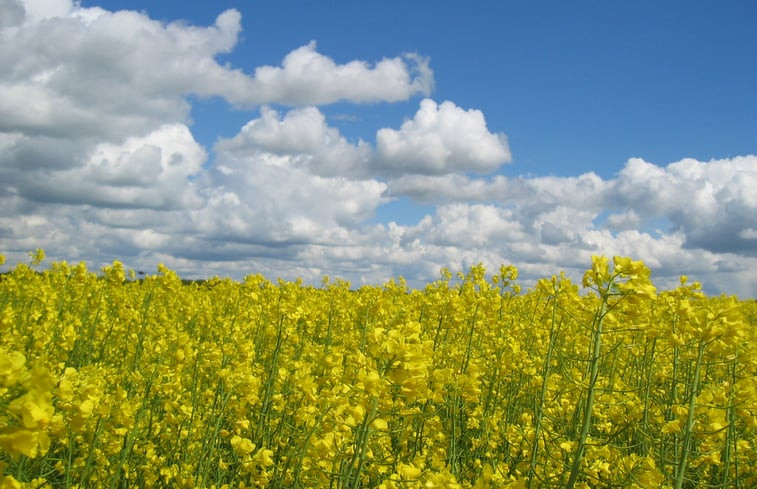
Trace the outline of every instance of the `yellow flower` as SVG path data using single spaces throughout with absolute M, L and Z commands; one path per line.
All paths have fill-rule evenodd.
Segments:
M 78 405 L 78 411 L 83 418 L 86 418 L 90 416 L 92 411 L 94 408 L 94 404 L 91 399 L 86 399 Z
M 22 484 L 12 476 L 8 475 L 0 479 L 0 489 L 22 489 Z
M 46 427 L 51 420 L 54 413 L 54 409 L 52 405 L 52 395 L 48 392 L 30 391 L 11 402 L 8 407 L 9 411 L 17 414 L 21 416 L 22 423 L 25 428 L 33 429 Z
M 49 448 L 50 440 L 46 432 L 34 431 L 26 429 L 11 428 L 9 430 L 0 434 L 0 446 L 12 455 L 22 454 L 30 458 L 36 457 L 38 453 L 42 455 L 46 453 Z
M 683 420 L 678 419 L 667 422 L 662 428 L 660 432 L 667 434 L 680 433 L 682 428 L 681 424 Z
M 21 353 L 16 351 L 8 352 L 4 349 L 0 347 L 0 378 L 2 381 L 2 385 L 9 386 L 19 382 L 24 371 L 24 366 L 26 361 L 25 356 Z
M 408 481 L 417 480 L 421 475 L 423 471 L 419 468 L 414 466 L 415 465 L 400 464 L 400 468 L 399 468 L 398 472 L 402 479 Z
M 592 256 L 592 265 L 591 269 L 585 272 L 582 283 L 584 287 L 590 287 L 595 286 L 599 287 L 608 282 L 610 278 L 609 273 L 609 264 L 607 256 Z
M 51 392 L 55 384 L 55 380 L 52 374 L 47 368 L 40 366 L 36 366 L 31 369 L 29 378 L 25 380 L 24 384 L 27 389 L 42 392 Z
M 45 253 L 43 249 L 38 248 L 34 251 L 28 253 L 29 255 L 32 259 L 32 265 L 39 265 L 45 258 Z
M 264 449 L 262 448 L 254 455 L 253 460 L 259 465 L 266 467 L 272 466 L 274 463 L 273 458 L 272 460 L 273 451 L 269 449 Z
M 247 455 L 252 452 L 255 448 L 255 444 L 251 440 L 247 438 L 243 438 L 238 435 L 235 435 L 231 438 L 230 443 L 236 454 L 242 457 Z

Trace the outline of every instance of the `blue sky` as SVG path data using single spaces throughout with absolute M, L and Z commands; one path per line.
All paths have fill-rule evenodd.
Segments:
M 753 2 L 718 3 L 705 1 L 641 2 L 480 2 L 466 6 L 458 2 L 329 2 L 330 8 L 318 2 L 285 1 L 281 2 L 121 2 L 99 3 L 112 8 L 138 8 L 163 21 L 182 19 L 201 25 L 211 24 L 222 9 L 235 8 L 241 12 L 244 31 L 235 50 L 220 58 L 248 72 L 263 64 L 277 65 L 288 52 L 315 39 L 319 51 L 341 63 L 356 59 L 373 61 L 411 51 L 430 57 L 435 80 L 434 99 L 451 100 L 462 107 L 482 109 L 491 130 L 504 131 L 509 136 L 515 164 L 502 170 L 509 175 L 524 173 L 570 175 L 591 170 L 609 178 L 633 155 L 662 164 L 691 156 L 703 160 L 754 152 L 757 97 L 753 88 L 757 75 L 757 63 L 750 62 L 757 50 L 757 36 L 754 32 L 757 8 Z M 369 138 L 376 129 L 414 115 L 417 99 L 401 103 L 323 108 L 327 114 L 347 113 L 363 120 L 354 123 L 333 121 L 346 136 Z M 198 117 L 194 125 L 210 144 L 227 114 L 222 110 L 206 118 Z M 250 114 L 238 114 L 233 123 L 221 125 L 230 136 Z
M 757 296 L 757 64 L 757 5 L 752 2 L 394 2 L 88 2 L 0 0 L 0 61 L 0 181 L 0 250 L 12 260 L 25 260 L 27 250 L 43 246 L 52 259 L 85 260 L 94 268 L 117 258 L 135 268 L 152 270 L 161 261 L 187 276 L 263 274 L 317 281 L 322 274 L 341 276 L 358 285 L 403 275 L 416 285 L 435 279 L 441 266 L 459 269 L 481 261 L 492 269 L 505 262 L 519 266 L 524 283 L 565 270 L 577 278 L 595 253 L 628 255 L 646 260 L 661 287 L 672 286 L 683 272 L 704 283 L 707 292 Z

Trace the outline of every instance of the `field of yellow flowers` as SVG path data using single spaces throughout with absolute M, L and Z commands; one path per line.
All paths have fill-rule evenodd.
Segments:
M 248 276 L 241 283 L 222 278 L 187 284 L 165 266 L 141 280 L 130 279 L 119 261 L 95 274 L 82 265 L 54 264 L 46 272 L 33 269 L 45 255 L 38 250 L 31 266 L 21 263 L 0 278 L 0 488 L 369 488 L 757 488 L 757 307 L 754 300 L 705 296 L 694 282 L 666 291 L 656 290 L 642 261 L 595 257 L 579 288 L 563 275 L 541 280 L 525 293 L 518 286 L 516 268 L 504 266 L 490 278 L 480 265 L 455 278 L 444 269 L 439 280 L 416 291 L 400 280 L 352 290 L 347 282 L 324 279 L 320 287 Z

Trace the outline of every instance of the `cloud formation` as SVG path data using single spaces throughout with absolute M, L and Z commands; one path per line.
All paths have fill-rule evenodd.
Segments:
M 347 141 L 336 128 L 329 126 L 324 115 L 315 107 L 308 107 L 291 110 L 282 117 L 278 112 L 268 107 L 262 107 L 261 118 L 250 120 L 234 138 L 219 141 L 216 146 L 219 151 L 252 158 L 256 156 L 268 154 L 272 157 L 276 157 L 294 167 L 304 168 L 318 176 L 352 176 L 369 174 L 373 156 L 373 152 L 369 145 L 363 141 L 353 144 Z
M 482 262 L 493 270 L 503 263 L 516 263 L 525 284 L 565 269 L 577 279 L 594 254 L 623 254 L 647 261 L 661 286 L 673 286 L 683 271 L 708 285 L 710 291 L 755 295 L 757 284 L 757 155 L 706 161 L 686 159 L 663 166 L 632 157 L 615 177 L 604 178 L 592 173 L 569 177 L 541 176 L 506 177 L 498 171 L 512 159 L 505 135 L 489 128 L 482 111 L 424 97 L 408 120 L 377 129 L 374 140 L 350 140 L 317 107 L 331 102 L 395 102 L 430 93 L 434 79 L 427 59 L 412 54 L 371 63 L 357 60 L 340 65 L 317 51 L 315 42 L 291 51 L 278 67 L 262 66 L 251 75 L 216 61 L 216 56 L 234 49 L 241 31 L 241 15 L 234 9 L 221 13 L 211 27 L 156 22 L 144 13 L 83 8 L 67 1 L 30 2 L 0 0 L 0 185 L 0 250 L 12 261 L 25 261 L 27 251 L 42 246 L 52 259 L 88 260 L 95 268 L 118 257 L 134 268 L 150 270 L 161 261 L 187 276 L 262 274 L 318 281 L 323 273 L 372 284 L 401 274 L 417 285 L 436 278 L 442 265 L 458 269 Z M 202 147 L 191 130 L 189 95 L 218 96 L 235 105 L 259 107 L 233 137 L 218 140 L 213 148 Z M 385 217 L 386 204 L 411 201 L 428 210 L 416 220 Z
M 287 105 L 322 105 L 344 100 L 361 103 L 370 102 L 397 102 L 419 94 L 429 95 L 433 87 L 433 73 L 429 66 L 429 60 L 416 54 L 406 54 L 401 57 L 385 58 L 372 66 L 363 61 L 353 61 L 339 66 L 331 59 L 317 52 L 315 40 L 289 53 L 284 59 L 281 67 L 263 66 L 256 69 L 252 80 L 237 97 L 236 102 L 256 105 L 276 102 Z
M 39 142 L 22 138 L 9 148 L 5 157 L 0 157 L 3 164 L 0 174 L 4 177 L 6 191 L 31 202 L 54 204 L 89 205 L 93 206 L 168 209 L 197 207 L 202 202 L 189 178 L 198 173 L 207 156 L 206 152 L 194 139 L 188 128 L 183 124 L 164 125 L 143 137 L 130 137 L 120 144 L 104 142 L 97 145 L 79 161 L 75 157 L 57 168 L 54 154 L 45 155 L 26 147 L 24 143 Z M 50 153 L 54 153 L 54 148 L 46 148 Z
M 669 219 L 674 229 L 682 231 L 686 236 L 685 247 L 690 248 L 703 248 L 714 252 L 735 253 L 757 257 L 757 247 L 748 230 L 757 228 L 757 174 L 755 156 L 747 156 L 707 162 L 685 159 L 661 168 L 640 159 L 631 159 L 621 172 L 613 190 L 621 204 L 636 209 L 643 215 L 648 217 L 663 216 Z
M 9 15 L 4 16 L 0 47 L 0 61 L 4 68 L 0 78 L 0 131 L 22 130 L 27 134 L 70 137 L 84 132 L 111 139 L 120 134 L 151 130 L 165 123 L 186 119 L 190 108 L 185 96 L 219 96 L 234 104 L 250 106 L 274 103 L 293 105 L 327 104 L 338 101 L 373 102 L 405 100 L 417 94 L 428 94 L 433 86 L 433 74 L 426 59 L 412 54 L 381 60 L 373 66 L 358 60 L 342 65 L 317 52 L 315 42 L 294 50 L 285 57 L 282 67 L 261 66 L 253 76 L 217 62 L 215 57 L 234 49 L 241 31 L 241 14 L 233 8 L 221 13 L 211 27 L 196 27 L 177 22 L 166 24 L 150 19 L 146 14 L 125 10 L 111 12 L 98 8 L 81 8 L 63 0 L 43 2 L 7 0 Z
M 459 172 L 470 172 L 487 173 L 495 170 L 501 165 L 510 161 L 511 156 L 504 134 L 493 134 L 487 129 L 485 119 L 480 110 L 464 110 L 447 100 L 440 105 L 430 99 L 424 99 L 413 119 L 404 122 L 399 130 L 384 128 L 378 131 L 376 138 L 378 158 L 388 171 L 399 173 L 438 175 Z

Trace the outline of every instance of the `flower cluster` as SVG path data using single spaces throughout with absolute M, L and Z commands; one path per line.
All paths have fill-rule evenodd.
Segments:
M 447 271 L 420 291 L 408 288 L 402 279 L 354 290 L 348 282 L 325 279 L 319 287 L 250 275 L 241 282 L 218 278 L 186 283 L 166 267 L 138 280 L 118 262 L 94 274 L 83 264 L 54 263 L 47 271 L 35 271 L 45 252 L 32 252 L 30 265 L 17 265 L 0 279 L 0 488 L 77 487 L 284 488 L 329 487 L 343 489 L 602 487 L 754 487 L 757 483 L 757 303 L 726 297 L 708 297 L 684 278 L 675 290 L 657 291 L 643 262 L 622 258 L 595 257 L 583 280 L 586 294 L 561 273 L 522 292 L 514 266 L 504 266 L 490 279 L 480 264 L 455 278 Z

